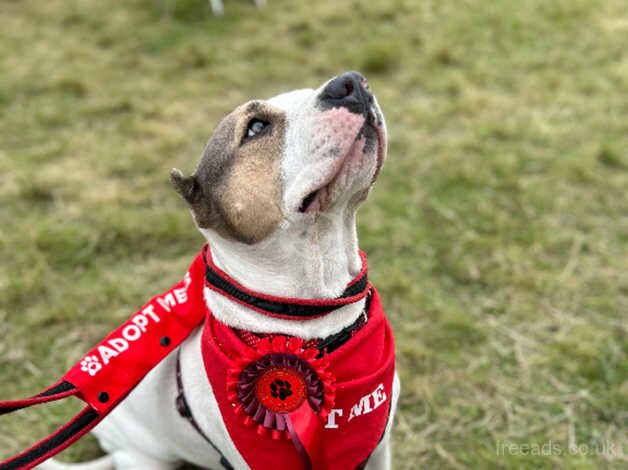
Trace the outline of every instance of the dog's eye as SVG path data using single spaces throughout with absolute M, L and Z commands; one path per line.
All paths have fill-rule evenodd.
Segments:
M 251 138 L 255 136 L 261 132 L 269 126 L 269 123 L 258 118 L 254 118 L 249 121 L 247 126 L 246 139 Z

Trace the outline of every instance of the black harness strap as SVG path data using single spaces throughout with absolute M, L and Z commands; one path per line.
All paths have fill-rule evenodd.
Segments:
M 177 353 L 176 368 L 176 373 L 177 395 L 175 402 L 176 408 L 180 415 L 182 417 L 188 421 L 197 432 L 220 456 L 220 462 L 226 470 L 233 470 L 233 467 L 225 457 L 220 450 L 206 434 L 202 430 L 194 418 L 186 399 L 183 386 L 180 362 L 180 348 Z
M 344 345 L 356 332 L 366 325 L 368 321 L 368 314 L 371 297 L 371 293 L 369 292 L 366 298 L 364 310 L 352 324 L 346 327 L 339 332 L 321 340 L 316 346 L 319 351 L 319 357 L 325 354 L 328 354 Z

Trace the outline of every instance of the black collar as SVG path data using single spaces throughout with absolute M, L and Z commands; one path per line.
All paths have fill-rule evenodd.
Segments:
M 344 306 L 360 301 L 366 297 L 370 289 L 367 273 L 367 266 L 366 257 L 362 251 L 359 252 L 362 262 L 362 269 L 354 279 L 349 282 L 341 295 L 333 299 L 304 299 L 273 296 L 250 290 L 239 283 L 215 265 L 208 244 L 203 252 L 206 269 L 206 286 L 226 297 L 262 314 L 285 319 L 294 319 L 298 320 L 322 316 Z

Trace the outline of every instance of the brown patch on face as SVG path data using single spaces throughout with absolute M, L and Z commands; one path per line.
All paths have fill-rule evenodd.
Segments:
M 218 126 L 204 151 L 195 174 L 187 178 L 173 172 L 172 179 L 177 190 L 189 204 L 199 227 L 213 229 L 224 236 L 248 243 L 258 242 L 272 233 L 283 217 L 281 206 L 282 186 L 280 175 L 280 161 L 283 149 L 286 124 L 284 114 L 262 102 L 254 101 L 238 108 L 224 119 Z M 255 118 L 270 124 L 255 137 L 246 138 L 248 122 Z

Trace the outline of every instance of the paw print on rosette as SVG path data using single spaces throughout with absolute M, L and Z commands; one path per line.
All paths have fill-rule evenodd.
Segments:
M 284 400 L 293 394 L 291 381 L 287 380 L 282 380 L 277 378 L 270 383 L 271 397 L 278 398 L 283 401 Z

